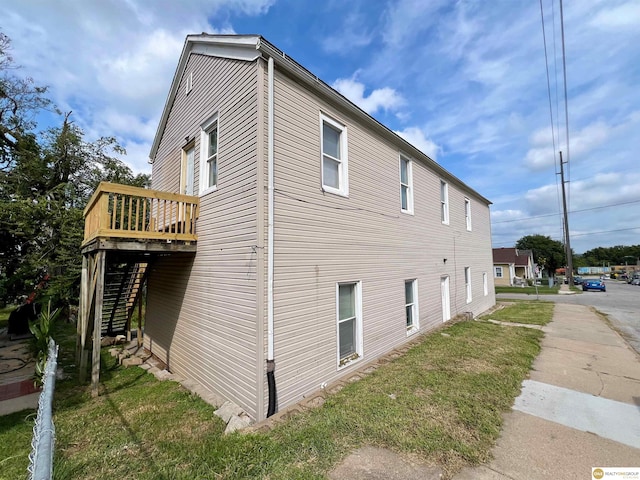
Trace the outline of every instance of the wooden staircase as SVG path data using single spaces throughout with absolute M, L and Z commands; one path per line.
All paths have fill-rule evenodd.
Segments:
M 124 333 L 129 330 L 131 318 L 137 301 L 142 291 L 149 267 L 149 263 L 131 260 L 111 263 L 106 266 L 101 329 L 101 336 L 113 336 Z

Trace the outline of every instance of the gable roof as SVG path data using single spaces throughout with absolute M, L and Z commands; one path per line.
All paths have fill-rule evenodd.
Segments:
M 529 258 L 532 257 L 532 251 L 528 250 L 512 248 L 501 248 L 493 248 L 493 264 L 513 264 L 517 266 L 525 266 L 529 265 Z
M 212 35 L 204 33 L 187 36 L 153 142 L 149 156 L 149 162 L 153 164 L 174 101 L 189 58 L 192 53 L 246 61 L 253 61 L 259 58 L 273 58 L 274 64 L 295 78 L 308 88 L 342 107 L 374 131 L 395 144 L 405 153 L 423 162 L 442 177 L 458 185 L 484 203 L 491 205 L 490 201 L 449 172 L 424 153 L 367 113 L 348 99 L 269 42 L 260 35 Z

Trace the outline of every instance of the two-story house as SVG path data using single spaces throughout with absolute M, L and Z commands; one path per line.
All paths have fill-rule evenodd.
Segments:
M 195 252 L 156 255 L 149 268 L 144 345 L 168 365 L 169 369 L 240 405 L 258 421 L 419 335 L 467 311 L 476 316 L 495 304 L 488 200 L 258 35 L 200 35 L 187 36 L 150 154 L 154 190 L 197 197 L 199 203 L 196 226 Z

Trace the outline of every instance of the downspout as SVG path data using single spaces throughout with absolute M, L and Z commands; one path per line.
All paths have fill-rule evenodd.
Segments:
M 274 300 L 273 291 L 274 269 L 274 63 L 273 58 L 269 56 L 268 63 L 268 244 L 267 249 L 268 253 L 267 264 L 268 290 L 267 335 L 267 362 L 268 404 L 267 417 L 272 416 L 277 410 L 277 395 L 275 377 L 274 342 Z

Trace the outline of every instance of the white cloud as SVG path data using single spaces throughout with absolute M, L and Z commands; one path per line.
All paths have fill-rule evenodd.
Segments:
M 333 83 L 332 87 L 360 107 L 367 113 L 372 114 L 380 110 L 394 110 L 402 106 L 405 102 L 402 96 L 395 90 L 389 87 L 385 87 L 371 91 L 368 96 L 365 96 L 365 85 L 353 78 L 344 78 L 338 79 Z
M 130 145 L 126 161 L 136 168 L 150 169 L 146 163 L 148 152 L 142 152 L 140 146 L 152 141 L 186 35 L 206 31 L 210 33 L 233 33 L 233 28 L 227 23 L 228 13 L 258 15 L 267 12 L 275 0 L 191 0 L 187 2 L 160 0 L 149 3 L 142 0 L 87 0 L 80 2 L 43 3 L 35 0 L 22 0 L 4 8 L 2 29 L 12 40 L 14 57 L 37 82 L 49 86 L 51 99 L 64 111 L 73 110 L 73 119 L 89 134 L 97 136 L 117 136 L 125 147 Z M 217 17 L 223 19 L 220 25 L 214 26 L 207 19 Z
M 594 16 L 590 22 L 591 26 L 607 29 L 636 28 L 640 28 L 640 4 L 636 1 L 632 1 L 613 7 L 608 4 L 603 4 L 603 8 Z
M 408 127 L 401 131 L 396 131 L 394 132 L 403 138 L 434 160 L 436 160 L 438 155 L 442 149 L 433 141 L 425 136 L 424 132 L 419 127 Z
M 370 44 L 374 37 L 373 32 L 367 29 L 367 22 L 363 15 L 356 12 L 352 12 L 346 16 L 341 28 L 337 32 L 323 40 L 322 43 L 324 50 L 330 53 L 345 54 L 355 49 L 361 48 Z

